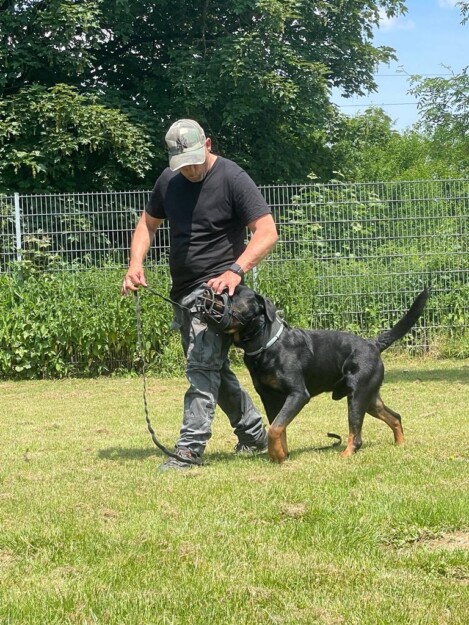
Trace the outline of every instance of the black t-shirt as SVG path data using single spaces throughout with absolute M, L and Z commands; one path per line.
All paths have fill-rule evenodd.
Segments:
M 264 198 L 254 182 L 243 169 L 228 159 L 219 156 L 202 182 L 192 183 L 179 172 L 173 172 L 167 167 L 157 180 L 146 208 L 147 213 L 156 218 L 168 219 L 170 228 L 170 257 L 169 262 L 172 281 L 171 297 L 178 299 L 209 279 L 223 273 L 244 252 L 245 225 L 271 212 Z

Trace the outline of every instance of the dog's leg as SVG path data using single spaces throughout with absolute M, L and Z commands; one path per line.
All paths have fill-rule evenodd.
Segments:
M 279 393 L 270 387 L 259 385 L 256 388 L 261 398 L 267 417 L 269 424 L 271 425 L 284 406 L 286 399 L 286 395 Z M 286 433 L 286 429 L 279 432 L 277 438 L 269 428 L 268 435 L 269 456 L 273 461 L 273 453 L 277 457 L 288 457 L 288 451 Z M 281 462 L 279 459 L 274 461 Z M 271 451 L 271 449 L 276 451 Z
M 278 428 L 272 425 L 268 432 L 268 451 L 270 460 L 279 464 L 284 462 L 289 456 L 287 443 L 286 428 Z
M 404 435 L 400 415 L 386 406 L 379 395 L 370 403 L 366 411 L 372 416 L 385 422 L 390 427 L 393 432 L 395 445 L 400 445 L 404 444 Z
M 356 395 L 347 398 L 348 402 L 348 415 L 349 431 L 346 449 L 341 454 L 342 457 L 348 457 L 358 451 L 362 445 L 362 427 L 367 403 L 364 398 Z
M 268 451 L 270 459 L 274 462 L 281 463 L 287 459 L 289 454 L 288 450 L 286 434 L 286 429 L 289 424 L 308 402 L 311 397 L 305 388 L 303 393 L 295 392 L 295 394 L 289 395 L 286 399 L 280 411 L 272 422 L 268 432 Z
M 272 423 L 281 410 L 284 404 L 286 399 L 286 395 L 279 393 L 271 388 L 267 387 L 255 387 L 261 398 L 267 417 L 269 424 L 273 424 Z

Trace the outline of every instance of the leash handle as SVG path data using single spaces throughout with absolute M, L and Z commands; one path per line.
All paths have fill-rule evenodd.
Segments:
M 144 356 L 142 332 L 141 309 L 140 295 L 138 289 L 135 293 L 136 324 L 137 330 L 137 346 L 142 366 L 142 375 L 143 397 L 145 419 L 147 424 L 147 428 L 156 447 L 168 456 L 176 459 L 185 463 L 199 466 L 201 464 L 194 459 L 187 457 L 182 457 L 171 451 L 162 444 L 157 438 L 149 417 L 149 412 L 147 398 L 147 387 L 146 364 L 146 360 Z M 174 303 L 168 298 L 162 297 L 172 303 Z

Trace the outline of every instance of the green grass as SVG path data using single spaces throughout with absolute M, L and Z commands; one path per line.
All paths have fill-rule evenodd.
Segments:
M 217 415 L 204 466 L 181 474 L 156 472 L 162 459 L 145 428 L 140 378 L 0 383 L 3 413 L 0 454 L 0 625 L 52 624 L 149 625 L 336 625 L 466 625 L 469 612 L 469 363 L 448 361 L 389 358 L 383 393 L 386 403 L 402 414 L 407 443 L 402 449 L 392 446 L 392 433 L 382 422 L 366 417 L 363 449 L 351 459 L 341 459 L 337 448 L 317 452 L 313 448 L 329 444 L 326 431 L 347 435 L 346 404 L 324 396 L 314 399 L 288 429 L 291 459 L 281 467 L 261 458 L 237 458 L 231 452 L 236 442 L 222 413 Z M 163 380 L 149 379 L 149 399 L 152 424 L 163 442 L 171 446 L 178 434 L 185 379 Z M 249 379 L 241 372 L 242 381 L 252 390 Z

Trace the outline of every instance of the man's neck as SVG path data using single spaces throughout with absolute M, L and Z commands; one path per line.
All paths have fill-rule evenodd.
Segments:
M 208 154 L 207 163 L 207 172 L 210 171 L 218 157 L 217 155 L 210 153 Z

